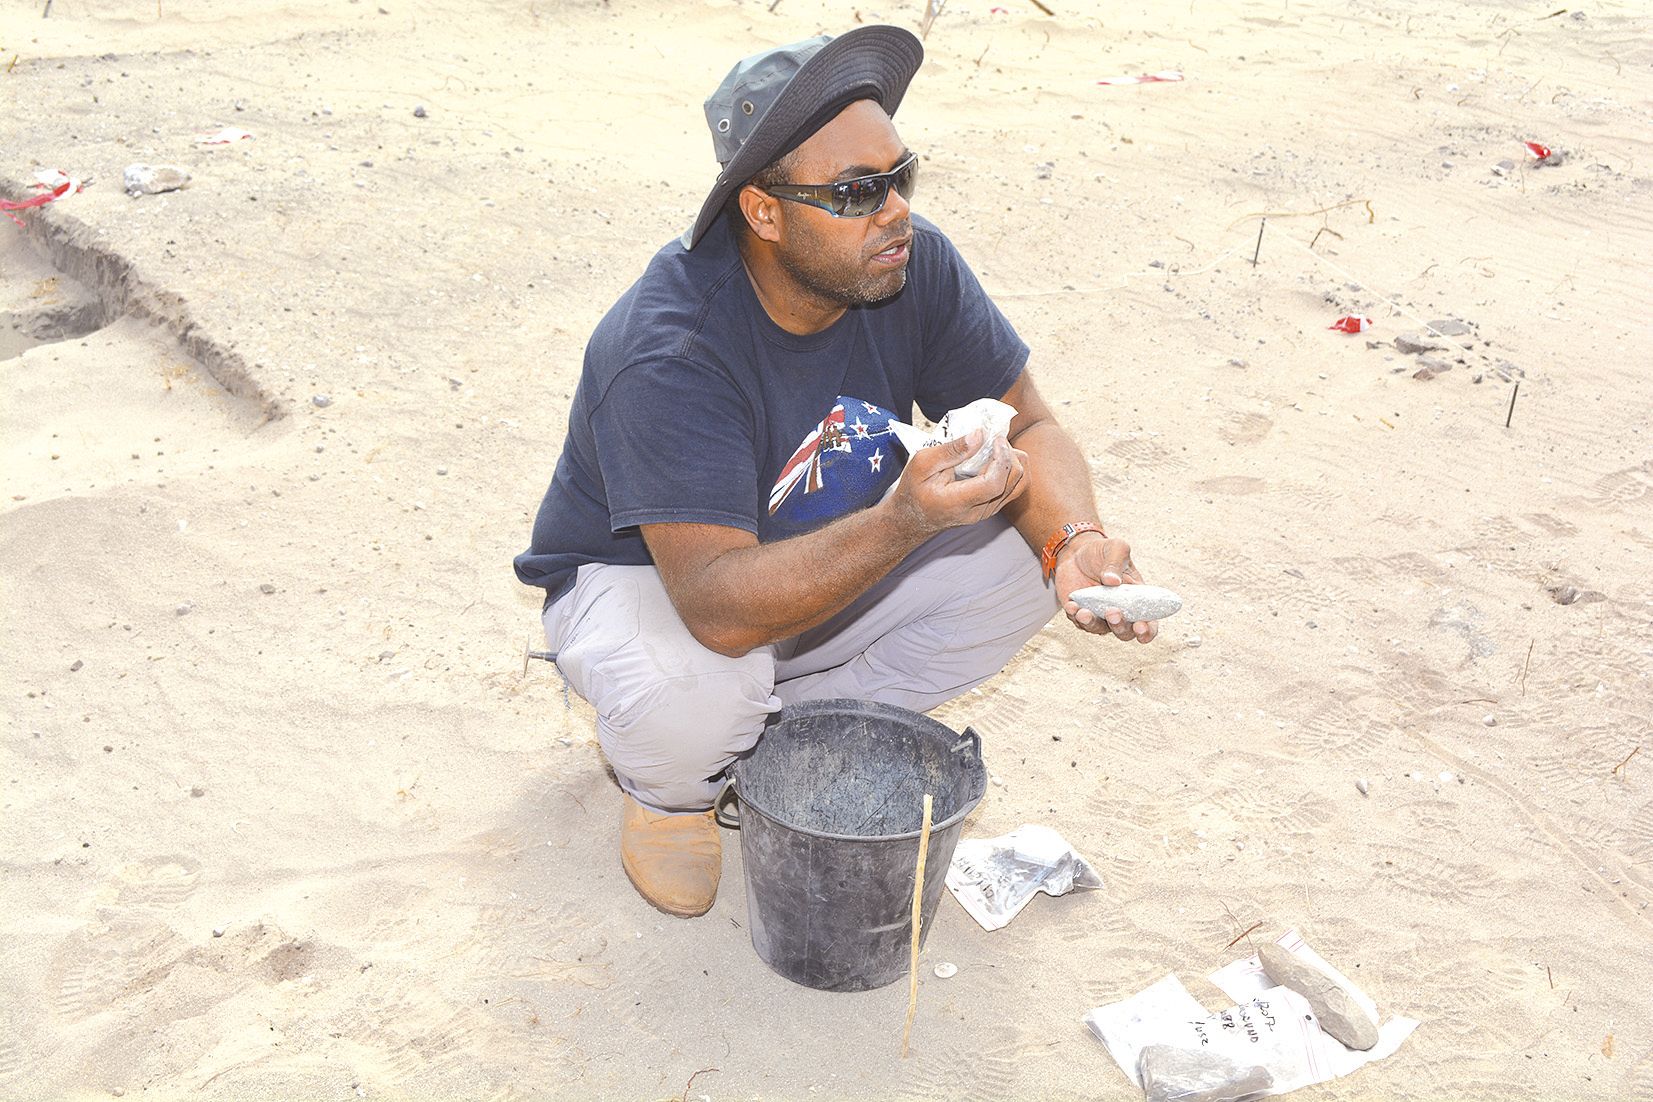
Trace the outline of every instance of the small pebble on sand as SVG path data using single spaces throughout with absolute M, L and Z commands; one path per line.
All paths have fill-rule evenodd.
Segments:
M 317 393 L 312 398 L 313 405 L 319 408 L 326 408 L 334 402 L 330 395 L 323 393 Z
M 1497 725 L 1497 717 L 1493 714 L 1489 713 L 1484 716 L 1482 722 L 1484 726 L 1491 727 Z
M 413 113 L 416 118 L 426 118 L 428 113 L 424 105 L 421 104 L 415 107 Z
M 1368 781 L 1364 778 L 1356 779 L 1355 786 L 1362 796 L 1369 796 L 1370 786 Z
M 934 974 L 937 978 L 944 979 L 951 978 L 957 974 L 958 970 L 956 965 L 950 962 L 940 962 L 934 968 Z
M 189 603 L 177 605 L 175 612 L 177 616 L 183 616 L 189 614 L 192 607 Z

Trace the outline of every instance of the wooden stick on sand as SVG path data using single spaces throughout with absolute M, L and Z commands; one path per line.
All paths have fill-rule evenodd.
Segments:
M 923 796 L 923 815 L 916 870 L 911 919 L 912 938 L 911 950 L 909 1000 L 903 1037 L 902 1058 L 906 1059 L 909 1054 L 910 1034 L 915 1015 L 918 990 L 918 970 L 921 928 L 921 910 L 924 885 L 927 850 L 932 824 L 932 796 L 926 792 Z

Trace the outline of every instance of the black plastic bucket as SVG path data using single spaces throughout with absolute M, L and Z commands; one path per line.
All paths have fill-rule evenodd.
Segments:
M 838 699 L 805 702 L 782 709 L 751 753 L 731 766 L 730 778 L 740 801 L 740 832 L 752 943 L 759 957 L 782 976 L 806 986 L 827 991 L 864 991 L 895 981 L 907 971 L 911 941 L 911 906 L 925 792 L 934 798 L 923 895 L 921 935 L 927 935 L 965 817 L 983 797 L 986 779 L 978 736 L 968 727 L 962 735 L 923 714 L 869 701 Z

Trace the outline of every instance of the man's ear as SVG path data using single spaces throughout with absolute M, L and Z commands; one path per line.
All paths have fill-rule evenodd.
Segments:
M 738 196 L 739 207 L 753 233 L 762 240 L 773 242 L 778 241 L 779 233 L 778 221 L 780 203 L 753 185 L 744 185 Z

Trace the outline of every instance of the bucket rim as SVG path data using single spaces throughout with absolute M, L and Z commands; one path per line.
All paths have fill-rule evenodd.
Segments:
M 795 825 L 764 809 L 741 794 L 738 780 L 732 785 L 741 804 L 741 815 L 745 815 L 748 809 L 776 825 L 799 834 L 830 841 L 869 843 L 893 842 L 919 839 L 923 833 L 922 828 L 900 834 L 870 836 L 835 834 Z M 985 793 L 978 793 L 956 812 L 944 820 L 932 823 L 929 833 L 933 836 L 959 823 L 979 805 Z
M 968 725 L 963 732 L 958 732 L 930 716 L 881 702 L 851 698 L 827 698 L 799 702 L 782 708 L 776 715 L 778 721 L 789 713 L 793 716 L 826 713 L 853 713 L 858 712 L 899 713 L 901 718 L 932 726 L 955 737 L 966 738 L 974 741 L 978 760 L 980 756 L 980 738 Z M 750 809 L 772 823 L 803 835 L 831 841 L 862 842 L 882 842 L 916 840 L 923 834 L 922 826 L 909 832 L 877 836 L 836 834 L 796 825 L 749 799 L 742 789 L 741 780 L 742 768 L 750 758 L 748 754 L 734 762 L 728 769 L 728 781 L 740 802 L 742 816 Z M 934 835 L 959 823 L 974 810 L 985 796 L 986 780 L 984 768 L 979 787 L 969 799 L 944 820 L 931 823 L 930 834 Z

